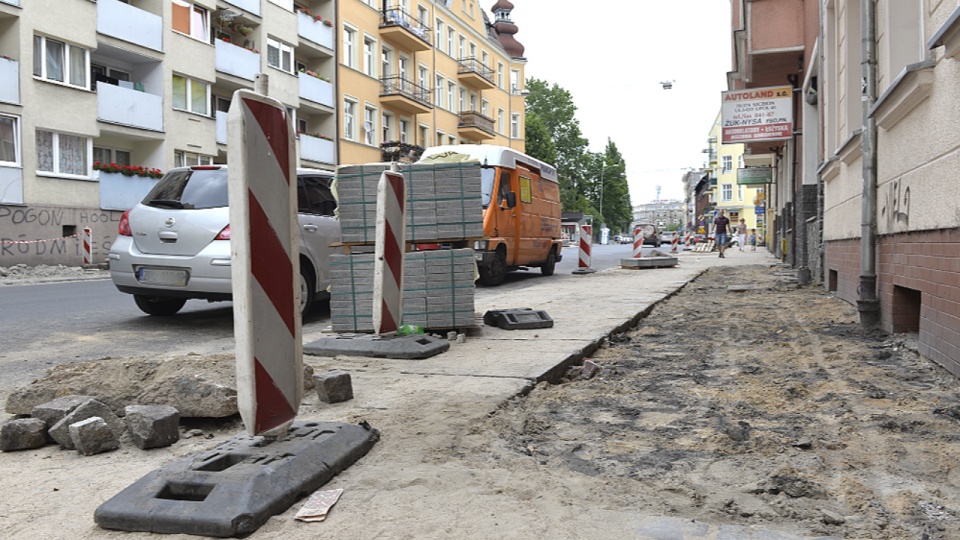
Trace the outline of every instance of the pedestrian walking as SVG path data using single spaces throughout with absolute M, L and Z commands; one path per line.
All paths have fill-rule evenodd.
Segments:
M 751 251 L 755 251 L 756 250 L 757 240 L 756 233 L 756 229 L 751 229 L 751 232 L 749 238 L 749 244 L 751 247 Z
M 738 247 L 740 251 L 744 251 L 744 246 L 746 245 L 747 235 L 747 227 L 745 221 L 745 219 L 741 218 L 738 225 L 736 230 L 738 238 Z
M 720 209 L 718 216 L 714 219 L 715 235 L 715 242 L 719 249 L 719 258 L 725 258 L 724 254 L 726 247 L 728 231 L 730 227 L 730 221 L 725 215 L 725 210 Z

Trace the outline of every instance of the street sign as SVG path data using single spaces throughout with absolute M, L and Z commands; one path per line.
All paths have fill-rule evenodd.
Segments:
M 721 120 L 722 132 L 722 143 L 726 144 L 789 139 L 792 135 L 793 123 L 793 95 L 791 86 L 748 89 L 722 92 Z
M 759 166 L 757 167 L 749 167 L 737 169 L 737 185 L 764 185 L 772 183 L 772 168 L 769 166 Z
M 755 212 L 757 215 L 761 215 L 765 213 L 765 207 L 763 206 L 756 206 L 755 208 Z
M 239 90 L 234 93 L 228 115 L 229 190 L 232 263 L 233 306 L 236 346 L 237 394 L 238 409 L 249 435 L 282 436 L 295 418 L 301 401 L 303 384 L 299 275 L 299 258 L 294 139 L 291 120 L 282 102 L 247 90 Z

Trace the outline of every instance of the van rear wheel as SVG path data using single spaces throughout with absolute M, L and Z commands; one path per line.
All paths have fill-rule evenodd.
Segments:
M 503 249 L 495 251 L 495 255 L 488 265 L 479 267 L 479 281 L 482 285 L 489 286 L 496 286 L 501 284 L 505 280 L 506 270 L 505 255 Z
M 554 273 L 556 265 L 556 251 L 552 248 L 545 263 L 541 267 L 541 271 L 542 275 L 547 276 L 552 276 Z

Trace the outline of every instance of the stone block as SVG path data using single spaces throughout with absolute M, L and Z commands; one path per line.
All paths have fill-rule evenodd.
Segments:
M 120 445 L 119 438 L 104 419 L 96 416 L 92 416 L 84 420 L 70 424 L 67 429 L 72 442 L 77 451 L 83 455 L 89 456 L 118 449 Z
M 68 395 L 49 402 L 34 406 L 31 412 L 31 416 L 44 421 L 48 429 L 50 428 L 82 404 L 92 399 L 97 399 L 93 396 L 75 395 Z
M 124 422 L 135 445 L 141 449 L 148 449 L 169 446 L 179 440 L 179 412 L 173 407 L 165 405 L 130 405 L 125 408 Z
M 43 420 L 35 418 L 15 418 L 3 423 L 0 427 L 0 450 L 5 452 L 39 448 L 45 445 L 47 441 L 46 433 L 47 427 Z
M 339 370 L 336 370 L 322 374 L 315 374 L 314 377 L 315 386 L 320 400 L 326 403 L 336 403 L 353 399 L 353 395 L 351 377 L 349 373 Z
M 117 438 L 124 432 L 125 428 L 123 421 L 113 413 L 111 409 L 103 403 L 94 399 L 89 399 L 51 427 L 49 431 L 50 436 L 64 449 L 76 449 L 69 429 L 71 425 L 97 416 L 108 425 Z

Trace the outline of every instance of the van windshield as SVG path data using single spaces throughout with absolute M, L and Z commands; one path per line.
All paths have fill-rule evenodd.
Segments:
M 485 210 L 490 204 L 492 196 L 496 174 L 496 170 L 491 167 L 483 167 L 481 170 L 481 183 L 482 205 Z

